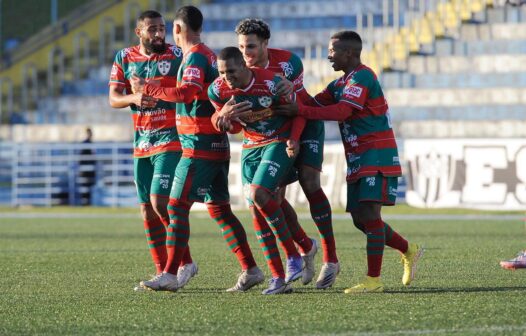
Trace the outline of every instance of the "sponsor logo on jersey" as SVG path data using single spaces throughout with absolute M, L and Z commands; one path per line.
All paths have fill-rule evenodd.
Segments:
M 271 80 L 265 80 L 264 82 L 266 85 L 268 89 L 271 93 L 271 94 L 276 95 L 276 90 L 275 83 Z
M 138 146 L 139 149 L 143 151 L 148 151 L 152 148 L 152 144 L 148 141 L 141 141 Z
M 294 70 L 292 64 L 289 62 L 279 62 L 279 64 L 281 67 L 284 75 L 288 78 L 292 75 Z
M 262 96 L 258 98 L 259 104 L 266 108 L 270 107 L 270 106 L 272 103 L 272 98 L 268 96 Z
M 126 57 L 129 52 L 130 52 L 131 48 L 124 48 L 126 49 L 122 49 L 121 52 L 121 57 L 124 58 Z
M 294 87 L 296 87 L 301 88 L 303 85 L 303 73 L 301 73 L 293 82 Z
M 163 61 L 158 62 L 158 69 L 161 74 L 162 75 L 164 76 L 168 74 L 170 70 L 171 66 L 171 64 L 170 62 L 166 60 L 161 60 Z
M 114 64 L 112 67 L 111 72 L 111 76 L 116 76 L 118 72 L 118 68 L 117 65 Z
M 171 46 L 170 49 L 175 56 L 177 57 L 181 57 L 182 55 L 182 49 L 176 46 Z
M 361 96 L 363 89 L 359 87 L 355 86 L 348 86 L 344 88 L 343 94 L 347 96 L 352 96 L 358 98 Z
M 217 59 L 213 56 L 211 56 L 211 64 L 212 68 L 217 69 Z
M 212 90 L 215 96 L 216 95 L 218 98 L 220 95 L 220 82 L 216 81 L 214 81 L 212 85 Z
M 193 67 L 189 67 L 185 69 L 183 74 L 183 78 L 188 79 L 194 78 L 199 79 L 200 77 L 200 72 L 198 68 Z

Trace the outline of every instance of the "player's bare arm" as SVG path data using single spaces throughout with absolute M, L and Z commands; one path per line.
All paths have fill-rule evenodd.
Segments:
M 112 85 L 109 92 L 109 101 L 110 105 L 114 108 L 124 108 L 128 107 L 132 105 L 140 106 L 146 108 L 154 108 L 158 100 L 152 97 L 146 96 L 139 92 L 132 94 L 125 94 L 123 87 Z

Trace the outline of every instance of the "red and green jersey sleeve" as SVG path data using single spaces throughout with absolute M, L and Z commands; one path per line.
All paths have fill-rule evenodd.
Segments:
M 138 46 L 123 49 L 116 54 L 110 76 L 109 85 L 122 87 L 125 93 L 131 93 L 130 79 L 132 75 L 136 75 L 148 81 L 155 82 L 155 85 L 175 86 L 177 82 L 177 75 L 182 59 L 181 48 L 169 45 L 164 53 L 147 56 L 142 54 Z M 145 157 L 168 151 L 181 151 L 181 146 L 176 128 L 176 105 L 160 99 L 156 106 L 148 109 L 131 106 L 134 129 L 134 157 Z

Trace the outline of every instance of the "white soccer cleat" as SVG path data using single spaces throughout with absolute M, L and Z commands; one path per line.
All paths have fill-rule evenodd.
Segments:
M 186 264 L 178 268 L 177 275 L 178 288 L 183 288 L 190 280 L 193 277 L 198 274 L 198 269 L 197 264 L 192 262 L 193 263 Z
M 328 262 L 323 264 L 319 276 L 316 282 L 316 289 L 325 289 L 330 287 L 335 283 L 336 277 L 340 270 L 340 266 L 339 263 L 334 263 Z
M 301 254 L 302 257 L 304 262 L 304 266 L 302 276 L 302 284 L 305 285 L 309 284 L 312 280 L 315 274 L 315 266 L 314 259 L 318 249 L 317 247 L 317 243 L 315 239 L 311 239 L 312 243 L 312 246 L 310 251 L 306 254 Z
M 256 265 L 248 270 L 245 270 L 239 274 L 239 276 L 236 285 L 226 290 L 228 292 L 244 292 L 257 285 L 262 283 L 265 277 L 262 271 Z
M 178 290 L 179 286 L 178 287 L 177 275 L 169 273 L 163 272 L 150 280 L 141 282 L 141 285 L 146 288 L 157 291 L 172 291 L 174 292 Z
M 269 282 L 269 287 L 261 292 L 265 295 L 281 294 L 285 294 L 292 293 L 293 290 L 290 284 L 286 282 L 283 278 L 271 278 Z

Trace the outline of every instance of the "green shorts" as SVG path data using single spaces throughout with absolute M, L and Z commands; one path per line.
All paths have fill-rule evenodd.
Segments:
M 142 204 L 151 202 L 150 195 L 157 195 L 167 197 L 169 196 L 172 184 L 175 169 L 181 157 L 181 152 L 165 152 L 142 158 L 134 158 L 134 181 L 136 186 L 139 202 Z
M 170 197 L 184 201 L 190 202 L 211 203 L 226 203 L 230 200 L 228 188 L 228 183 L 229 161 L 216 161 L 193 158 L 182 157 L 175 170 L 175 175 Z
M 358 208 L 360 202 L 374 202 L 381 203 L 384 205 L 394 205 L 396 200 L 398 183 L 398 177 L 386 177 L 381 174 L 377 174 L 376 176 L 366 177 L 362 177 L 356 182 L 347 184 L 347 202 L 346 211 L 349 212 Z
M 322 170 L 323 156 L 325 133 L 324 122 L 317 120 L 309 120 L 306 124 L 300 139 L 300 153 L 296 159 L 295 166 L 300 167 L 304 165 L 314 168 L 320 171 Z
M 247 194 L 250 185 L 258 185 L 274 193 L 280 187 L 283 180 L 290 171 L 293 164 L 293 159 L 289 158 L 286 152 L 286 144 L 283 142 L 275 142 L 268 145 L 260 147 L 248 149 L 243 149 L 241 158 L 242 168 L 242 181 L 247 199 L 249 198 Z

